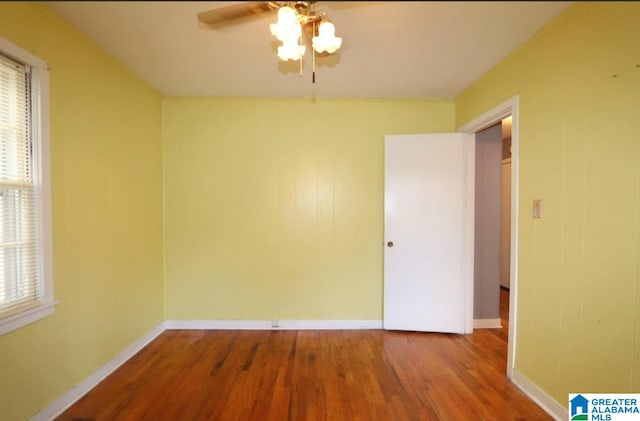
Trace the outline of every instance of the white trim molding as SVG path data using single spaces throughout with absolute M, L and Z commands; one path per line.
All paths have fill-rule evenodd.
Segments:
M 555 400 L 532 381 L 514 368 L 511 381 L 519 388 L 530 398 L 535 402 L 553 418 L 558 421 L 563 421 L 568 419 L 568 410 Z
M 55 300 L 50 302 L 39 304 L 26 310 L 20 312 L 11 316 L 0 319 L 0 336 L 49 316 L 53 314 L 55 306 L 60 302 Z
M 121 352 L 112 359 L 65 394 L 32 417 L 29 421 L 46 421 L 51 420 L 58 416 L 72 405 L 92 389 L 114 371 L 131 358 L 143 348 L 166 330 L 164 321 L 150 331 Z
M 497 318 L 493 319 L 474 319 L 473 324 L 474 329 L 477 328 L 500 328 L 502 327 L 500 318 Z
M 472 120 L 461 126 L 458 130 L 459 132 L 468 133 L 476 133 L 495 124 L 510 115 L 513 115 L 513 110 L 518 108 L 519 96 L 515 94 L 515 96 L 498 105 Z
M 164 322 L 167 329 L 175 330 L 182 329 L 225 330 L 342 330 L 365 329 L 382 329 L 382 320 L 272 320 L 168 320 Z

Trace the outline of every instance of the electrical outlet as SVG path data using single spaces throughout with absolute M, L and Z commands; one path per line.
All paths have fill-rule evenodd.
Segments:
M 279 328 L 279 320 L 272 320 L 271 325 L 272 328 Z

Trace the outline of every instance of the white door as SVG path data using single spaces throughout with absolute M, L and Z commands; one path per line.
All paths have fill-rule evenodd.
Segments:
M 474 140 L 473 136 L 459 133 L 416 135 L 390 135 L 385 137 L 385 151 L 384 308 L 384 328 L 390 330 L 403 330 L 459 333 L 472 332 L 473 282 Z

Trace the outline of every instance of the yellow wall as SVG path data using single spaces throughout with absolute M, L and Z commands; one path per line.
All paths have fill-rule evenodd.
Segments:
M 165 253 L 166 319 L 322 320 L 337 319 L 380 320 L 382 315 L 383 282 L 383 143 L 385 134 L 455 131 L 455 109 L 452 101 L 331 100 L 204 99 L 183 98 L 164 100 Z
M 55 296 L 61 301 L 53 316 L 0 337 L 0 420 L 24 420 L 65 393 L 163 320 L 162 257 L 162 212 L 161 97 L 60 20 L 37 5 L 13 2 L 0 2 L 0 35 L 46 60 L 50 66 L 53 233 Z
M 520 94 L 520 179 L 518 329 L 516 352 L 516 368 L 566 407 L 569 392 L 640 392 L 640 247 L 638 219 L 640 215 L 640 142 L 637 125 L 640 112 L 640 3 L 587 3 L 576 4 L 456 99 L 457 123 L 461 125 L 516 94 Z M 543 219 L 530 218 L 533 198 L 543 199 Z

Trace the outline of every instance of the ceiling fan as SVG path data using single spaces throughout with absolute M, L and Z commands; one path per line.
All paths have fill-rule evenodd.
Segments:
M 216 24 L 248 16 L 276 11 L 285 6 L 291 7 L 298 11 L 299 15 L 306 16 L 307 24 L 313 20 L 317 21 L 321 19 L 325 16 L 324 12 L 317 12 L 313 9 L 318 1 L 243 1 L 236 4 L 204 11 L 197 14 L 199 20 L 204 23 L 211 24 Z M 332 9 L 340 8 L 341 9 L 374 5 L 378 5 L 389 2 L 381 1 L 354 1 L 338 2 L 328 1 L 325 3 L 332 3 Z
M 308 21 L 303 23 L 309 23 L 313 20 L 318 21 L 321 17 L 311 10 L 312 6 L 317 1 L 245 1 L 237 4 L 209 10 L 201 12 L 197 14 L 198 20 L 204 23 L 211 24 L 216 24 L 244 17 L 262 13 L 275 11 L 286 6 L 290 7 L 297 11 L 300 16 L 304 16 Z
M 336 52 L 342 44 L 342 38 L 335 36 L 335 27 L 324 12 L 315 10 L 315 1 L 249 1 L 197 13 L 198 20 L 207 24 L 218 24 L 253 15 L 270 12 L 277 11 L 278 21 L 270 25 L 271 33 L 283 44 L 278 49 L 278 57 L 285 61 L 292 60 L 300 60 L 302 69 L 302 57 L 305 53 L 306 47 L 301 42 L 302 28 L 307 29 L 306 34 L 311 34 L 313 58 L 315 67 L 315 54 L 327 55 Z

